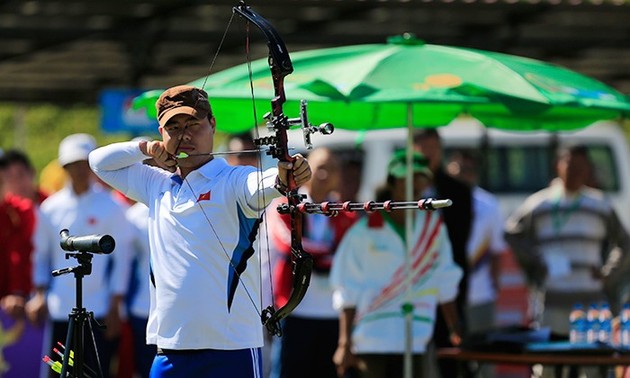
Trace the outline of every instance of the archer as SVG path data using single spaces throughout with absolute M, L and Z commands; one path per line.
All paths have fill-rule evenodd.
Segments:
M 158 353 L 152 366 L 151 377 L 227 376 L 252 377 L 262 375 L 261 350 L 263 340 L 260 322 L 260 265 L 252 245 L 257 233 L 261 212 L 273 199 L 282 195 L 285 190 L 297 188 L 310 179 L 311 170 L 306 159 L 299 154 L 291 157 L 293 161 L 280 161 L 277 166 L 261 173 L 248 166 L 229 166 L 225 160 L 212 154 L 216 123 L 205 90 L 187 86 L 178 86 L 165 90 L 156 103 L 161 141 L 116 143 L 95 150 L 90 156 L 90 166 L 100 178 L 129 197 L 150 207 L 149 232 L 151 255 L 151 305 L 146 342 L 158 345 Z M 141 164 L 148 157 L 153 158 L 162 169 Z

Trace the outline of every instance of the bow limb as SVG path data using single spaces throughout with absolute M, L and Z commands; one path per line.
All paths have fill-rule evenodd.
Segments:
M 270 144 L 269 154 L 280 161 L 291 162 L 295 160 L 288 152 L 288 142 L 287 131 L 292 123 L 284 114 L 283 105 L 286 101 L 284 86 L 284 78 L 293 72 L 293 66 L 284 42 L 273 27 L 268 21 L 241 2 L 238 7 L 234 7 L 233 11 L 258 27 L 266 37 L 269 50 L 269 57 L 268 61 L 272 77 L 274 89 L 274 97 L 271 101 L 272 113 L 266 116 L 268 128 L 274 130 L 274 138 L 262 138 L 261 144 Z M 261 315 L 262 321 L 270 333 L 281 336 L 282 332 L 279 322 L 293 311 L 301 301 L 306 293 L 310 280 L 313 263 L 313 258 L 302 248 L 302 214 L 297 211 L 297 207 L 303 201 L 303 196 L 298 193 L 294 178 L 290 174 L 287 178 L 288 187 L 285 194 L 288 206 L 296 211 L 290 211 L 291 247 L 291 255 L 293 267 L 293 279 L 291 293 L 285 305 L 276 310 L 273 305 L 266 308 Z M 307 119 L 304 111 L 303 119 Z

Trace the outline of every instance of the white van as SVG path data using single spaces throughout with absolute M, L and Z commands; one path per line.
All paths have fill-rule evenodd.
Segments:
M 458 120 L 449 125 L 439 128 L 445 150 L 445 157 L 456 148 L 479 148 L 484 159 L 481 186 L 498 196 L 505 218 L 528 196 L 546 186 L 554 175 L 552 163 L 556 146 L 566 143 L 578 143 L 587 145 L 594 163 L 599 186 L 610 196 L 624 225 L 630 230 L 630 153 L 627 140 L 618 124 L 611 122 L 600 122 L 575 132 L 516 132 L 487 128 L 473 120 Z M 332 135 L 312 135 L 312 142 L 315 147 L 326 146 L 345 156 L 353 156 L 363 163 L 358 199 L 365 200 L 373 198 L 375 188 L 385 181 L 387 163 L 393 150 L 406 146 L 407 128 L 396 129 L 359 132 L 336 129 Z M 303 152 L 301 130 L 290 130 L 289 141 L 298 151 Z

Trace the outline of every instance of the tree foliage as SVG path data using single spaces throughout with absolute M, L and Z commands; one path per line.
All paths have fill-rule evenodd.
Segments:
M 50 105 L 26 105 L 0 104 L 0 148 L 5 149 L 15 148 L 25 151 L 29 156 L 38 172 L 51 161 L 57 158 L 59 142 L 66 136 L 76 133 L 87 133 L 92 135 L 96 138 L 98 146 L 117 141 L 128 140 L 131 136 L 124 134 L 114 135 L 101 133 L 99 126 L 99 109 L 95 107 L 84 106 L 62 107 Z

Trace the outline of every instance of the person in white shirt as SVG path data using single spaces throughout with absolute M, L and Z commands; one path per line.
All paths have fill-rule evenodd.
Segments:
M 446 168 L 448 173 L 454 177 L 469 185 L 472 189 L 474 217 L 467 248 L 469 267 L 467 306 L 467 324 L 469 333 L 474 333 L 487 331 L 495 325 L 495 302 L 499 288 L 500 264 L 501 255 L 507 251 L 507 245 L 503 237 L 503 219 L 498 201 L 493 194 L 478 186 L 478 160 L 474 152 L 467 150 L 460 150 L 451 154 Z
M 27 310 L 31 319 L 42 320 L 47 312 L 52 321 L 52 332 L 51 347 L 48 353 L 52 353 L 52 348 L 59 348 L 57 341 L 65 344 L 69 315 L 78 302 L 75 293 L 76 281 L 73 274 L 66 274 L 55 277 L 50 273 L 54 270 L 77 265 L 77 261 L 65 257 L 66 252 L 60 248 L 60 231 L 67 228 L 71 235 L 107 234 L 113 237 L 116 244 L 114 252 L 106 255 L 96 253 L 91 261 L 92 271 L 82 279 L 82 293 L 83 307 L 89 312 L 93 312 L 95 319 L 107 327 L 104 331 L 97 327 L 93 328 L 104 376 L 109 377 L 110 361 L 117 348 L 121 322 L 119 310 L 125 295 L 130 269 L 129 257 L 131 238 L 130 225 L 125 219 L 124 208 L 113 199 L 109 191 L 97 183 L 87 161 L 88 155 L 96 146 L 94 138 L 87 134 L 73 134 L 63 139 L 59 147 L 59 161 L 68 175 L 69 181 L 63 189 L 46 199 L 41 205 L 36 230 L 33 260 L 35 295 L 28 303 Z M 90 350 L 93 343 L 86 339 L 85 362 L 96 369 L 94 350 Z M 58 374 L 51 371 L 51 376 Z
M 496 307 L 495 303 L 499 289 L 501 255 L 507 252 L 508 248 L 503 236 L 503 218 L 497 198 L 491 193 L 481 188 L 478 184 L 478 159 L 475 153 L 469 150 L 461 150 L 451 153 L 446 167 L 447 173 L 471 187 L 472 192 L 473 210 L 474 217 L 472 221 L 471 230 L 467 244 L 468 268 L 468 292 L 466 298 L 466 313 L 467 333 L 472 334 L 486 333 L 495 326 L 495 315 Z M 479 373 L 486 378 L 494 377 L 494 367 L 488 364 L 479 366 Z
M 208 377 L 212 376 L 257 377 L 263 373 L 260 361 L 263 341 L 260 319 L 260 264 L 252 246 L 260 221 L 261 213 L 272 199 L 280 196 L 291 176 L 298 187 L 310 179 L 311 172 L 307 160 L 297 154 L 293 163 L 279 162 L 278 167 L 259 172 L 253 167 L 231 166 L 223 159 L 212 155 L 216 124 L 206 92 L 201 89 L 183 85 L 165 90 L 156 103 L 161 141 L 145 141 L 116 143 L 96 150 L 90 156 L 91 167 L 99 177 L 128 197 L 149 206 L 149 237 L 151 256 L 152 300 L 147 331 L 147 342 L 158 346 L 158 352 L 151 369 L 151 377 Z M 147 157 L 154 158 L 159 168 L 140 164 Z
M 403 359 L 407 337 L 411 337 L 414 377 L 427 376 L 430 364 L 426 362 L 427 345 L 432 337 L 438 306 L 443 314 L 450 331 L 451 342 L 457 346 L 461 341 L 459 323 L 455 303 L 462 271 L 453 261 L 450 242 L 440 212 L 416 211 L 414 215 L 412 251 L 408 253 L 405 240 L 405 223 L 406 215 L 404 211 L 376 211 L 356 222 L 345 235 L 334 256 L 330 278 L 333 289 L 333 304 L 340 314 L 339 342 L 334 358 L 340 378 L 353 369 L 358 370 L 360 377 L 379 378 L 403 377 Z M 406 152 L 402 150 L 395 153 L 389 163 L 387 185 L 377 200 L 405 201 L 406 163 Z M 416 151 L 411 164 L 414 174 L 414 197 L 418 199 L 431 183 L 432 175 L 426 158 Z M 405 323 L 406 311 L 412 311 L 413 321 L 411 334 L 405 334 Z

